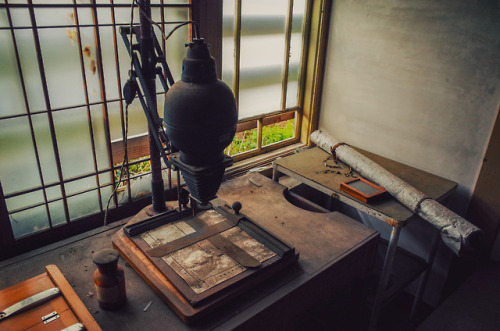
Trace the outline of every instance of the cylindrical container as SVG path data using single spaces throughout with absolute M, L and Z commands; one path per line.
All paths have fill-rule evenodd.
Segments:
M 126 299 L 125 278 L 123 268 L 118 265 L 119 253 L 113 249 L 103 249 L 94 254 L 93 258 L 93 262 L 98 266 L 94 273 L 94 278 L 97 298 L 100 306 L 104 309 L 108 309 L 110 310 L 117 309 L 125 303 Z

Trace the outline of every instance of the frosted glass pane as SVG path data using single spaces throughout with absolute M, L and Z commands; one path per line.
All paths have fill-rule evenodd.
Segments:
M 52 139 L 50 131 L 49 123 L 47 114 L 32 115 L 32 120 L 37 144 L 42 172 L 45 184 L 49 184 L 54 183 L 59 181 L 56 165 L 54 152 Z
M 53 115 L 57 138 L 59 153 L 63 176 L 65 179 L 89 173 L 94 171 L 94 166 L 92 154 L 92 150 L 86 112 L 85 108 L 78 108 L 74 109 L 54 112 Z
M 281 99 L 281 84 L 285 44 L 285 23 L 288 4 L 287 0 L 277 1 L 247 1 L 242 1 L 242 29 L 240 63 L 240 92 L 239 115 L 240 119 L 251 116 L 279 110 Z M 264 94 L 256 94 L 263 86 L 267 87 Z
M 89 25 L 94 24 L 93 16 L 91 8 L 85 7 L 80 7 L 77 9 L 79 24 L 82 25 Z M 90 3 L 91 1 L 86 0 L 88 1 L 81 1 L 81 3 Z M 101 24 L 100 20 L 98 23 Z
M 112 189 L 110 185 L 109 187 L 101 188 L 101 201 L 104 211 L 106 208 L 106 206 L 110 197 L 112 193 Z M 114 200 L 115 199 L 111 199 L 109 206 L 109 209 L 111 209 L 115 207 Z
M 15 239 L 16 238 L 29 234 L 43 230 L 49 228 L 49 224 L 45 206 L 41 206 L 30 209 L 17 213 L 11 214 L 11 224 Z
M 97 160 L 98 170 L 107 169 L 110 167 L 106 140 L 103 111 L 103 108 L 100 104 L 99 106 L 91 106 L 92 125 L 94 141 L 95 151 Z
M 52 200 L 57 199 L 62 197 L 61 189 L 59 185 L 55 185 L 57 186 L 52 186 L 48 188 L 46 188 L 46 192 L 47 198 L 48 200 Z
M 0 33 L 0 54 L 0 100 L 2 100 L 2 105 L 0 109 L 0 116 L 5 116 L 26 113 L 23 94 L 20 80 L 13 46 L 13 42 L 9 31 L 3 29 Z
M 52 226 L 55 226 L 59 225 L 66 224 L 66 220 L 64 210 L 64 205 L 62 200 L 60 200 L 48 204 L 50 214 L 51 218 Z
M 131 137 L 131 136 L 146 133 L 148 129 L 147 122 L 146 118 L 139 100 L 136 99 L 129 107 L 128 124 L 129 122 L 128 136 Z M 111 140 L 122 140 L 121 118 L 119 104 L 118 102 L 113 102 L 108 104 L 108 113 L 110 124 L 110 128 Z M 125 105 L 123 112 L 125 117 Z
M 294 4 L 292 20 L 292 33 L 290 43 L 289 67 L 287 87 L 286 106 L 288 108 L 298 106 L 298 84 L 300 65 L 303 46 L 302 43 L 303 38 L 302 37 L 305 12 L 305 0 L 295 0 Z
M 4 9 L 0 9 L 0 27 L 4 28 L 5 27 L 9 27 L 9 24 L 7 15 L 7 11 Z M 0 3 L 2 2 L 1 0 Z
M 96 180 L 94 176 L 91 176 L 80 180 L 72 181 L 65 183 L 65 190 L 67 195 L 75 194 L 75 193 L 95 188 L 97 187 Z
M 38 190 L 33 192 L 27 193 L 22 195 L 7 199 L 6 200 L 7 207 L 9 211 L 13 211 L 19 209 L 32 205 L 33 205 L 44 202 L 43 194 L 42 190 Z
M 31 26 L 31 22 L 29 13 L 28 9 L 22 8 L 11 8 L 10 11 L 12 22 L 13 27 L 24 27 Z M 11 2 L 13 1 L 8 1 Z
M 130 21 L 131 15 L 130 7 L 128 8 L 121 7 L 119 8 L 115 8 L 115 16 L 116 24 L 121 25 L 130 25 Z M 134 10 L 134 22 L 138 23 L 139 21 L 139 11 L 137 7 L 135 7 Z M 131 3 L 130 1 L 126 1 L 126 2 L 129 6 Z M 115 3 L 120 3 L 118 2 L 115 0 Z
M 43 29 L 39 30 L 39 34 L 44 62 L 46 78 L 49 92 L 50 100 L 52 108 L 59 108 L 83 104 L 85 101 L 83 92 L 83 85 L 81 73 L 78 46 L 77 42 L 68 36 L 65 29 L 58 28 L 52 29 Z
M 33 34 L 31 30 L 17 30 L 15 33 L 22 69 L 25 84 L 27 92 L 27 96 L 30 108 L 32 112 L 46 109 L 45 100 L 43 93 L 38 62 L 34 45 Z
M 291 37 L 291 43 L 288 75 L 287 92 L 286 107 L 289 108 L 297 106 L 298 96 L 298 84 L 300 65 L 301 56 L 302 48 L 302 33 L 294 33 Z
M 99 175 L 99 178 L 101 187 L 112 183 L 111 179 L 111 175 L 107 172 Z
M 98 20 L 99 24 L 112 24 L 112 18 L 111 14 L 112 10 L 111 8 L 102 8 L 98 7 L 97 10 Z M 109 4 L 109 1 L 107 1 L 106 4 Z M 99 3 L 99 2 L 100 1 L 96 2 Z
M 102 27 L 98 30 L 100 31 L 101 46 L 101 50 L 103 65 L 104 76 L 106 91 L 106 96 L 107 100 L 119 99 L 119 92 L 121 87 L 118 83 L 117 76 L 115 56 L 113 34 L 113 27 Z M 120 64 L 125 66 L 126 69 L 130 65 L 128 60 L 122 62 Z M 120 35 L 118 33 L 117 38 L 117 42 L 123 43 Z
M 36 21 L 38 27 L 51 26 L 60 26 L 75 25 L 74 12 L 72 8 L 34 8 L 35 13 Z
M 93 214 L 100 211 L 98 198 L 97 191 L 92 191 L 85 193 L 68 198 L 67 201 L 69 210 L 70 218 L 72 221 L 81 217 L 88 215 Z
M 280 82 L 279 84 L 269 85 L 245 89 L 240 92 L 239 111 L 239 119 L 244 119 L 253 116 L 266 113 L 275 110 L 279 110 L 280 94 L 281 96 L 282 86 Z
M 187 25 L 180 28 L 173 33 L 166 42 L 165 51 L 166 60 L 175 82 L 181 79 L 182 65 L 182 61 L 186 54 L 187 49 L 184 45 L 190 41 L 189 36 L 190 26 Z M 189 11 L 185 8 L 165 8 L 165 20 L 167 21 L 180 22 L 189 20 Z M 177 25 L 175 24 L 165 24 L 165 34 L 168 35 L 172 29 Z M 155 32 L 161 44 L 162 37 L 157 29 L 155 27 Z
M 88 97 L 90 103 L 98 102 L 102 100 L 101 93 L 101 86 L 99 80 L 98 67 L 94 29 L 92 28 L 81 28 L 80 33 L 85 73 L 86 77 Z M 81 82 L 81 70 L 80 63 L 78 60 L 78 67 L 73 67 L 74 75 L 79 77 Z M 83 96 L 83 89 L 81 93 Z
M 7 194 L 29 188 L 40 186 L 40 180 L 33 146 L 27 117 L 19 117 L 0 121 L 0 176 L 4 193 Z

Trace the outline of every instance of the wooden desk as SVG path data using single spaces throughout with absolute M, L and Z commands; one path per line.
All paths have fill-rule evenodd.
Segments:
M 341 162 L 338 162 L 340 174 L 329 173 L 330 168 L 324 165 L 330 154 L 317 147 L 315 147 L 290 156 L 276 160 L 273 164 L 273 180 L 278 181 L 280 176 L 285 174 L 329 196 L 334 199 L 351 206 L 392 226 L 392 231 L 381 273 L 373 309 L 372 319 L 376 320 L 382 302 L 398 289 L 392 288 L 390 291 L 387 287 L 390 274 L 392 270 L 400 233 L 403 226 L 414 217 L 414 213 L 392 197 L 370 203 L 365 203 L 340 190 L 340 183 L 350 179 L 343 174 L 349 171 L 349 167 Z M 363 150 L 357 149 L 357 151 L 369 158 L 435 200 L 442 201 L 448 197 L 456 188 L 457 184 L 451 181 Z M 437 231 L 436 235 L 431 244 L 431 253 L 427 259 L 427 269 L 422 276 L 414 303 L 413 311 L 416 309 L 425 288 L 429 268 L 432 264 L 439 239 Z
M 337 212 L 323 214 L 306 211 L 288 203 L 283 194 L 285 187 L 259 174 L 251 174 L 223 183 L 218 193 L 219 197 L 230 204 L 235 201 L 240 201 L 243 207 L 241 212 L 276 235 L 295 247 L 300 253 L 297 264 L 279 273 L 238 298 L 215 310 L 206 310 L 202 314 L 193 307 L 190 312 L 185 311 L 190 327 L 177 318 L 167 327 L 174 329 L 231 329 L 235 328 L 252 329 L 289 329 L 295 326 L 302 313 L 321 300 L 329 298 L 332 294 L 357 280 L 365 278 L 371 273 L 378 236 L 376 232 Z M 142 277 L 147 268 L 153 276 L 144 279 L 163 300 L 175 311 L 180 308 L 175 301 L 180 299 L 171 290 L 172 286 L 162 274 L 154 271 L 154 267 L 149 259 L 127 242 L 127 238 L 120 229 L 112 238 L 113 243 L 125 259 Z

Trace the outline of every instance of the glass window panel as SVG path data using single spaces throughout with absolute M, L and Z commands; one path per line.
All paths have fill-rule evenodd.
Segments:
M 55 185 L 57 186 L 53 186 L 46 188 L 46 191 L 47 199 L 50 200 L 58 199 L 62 197 L 61 189 L 59 185 Z
M 96 180 L 94 176 L 90 176 L 79 180 L 71 181 L 64 184 L 66 193 L 67 195 L 71 195 L 76 193 L 95 188 L 97 187 Z
M 57 183 L 59 179 L 56 165 L 52 138 L 47 114 L 38 114 L 32 116 L 32 120 L 39 156 L 43 176 L 45 184 Z
M 181 79 L 182 63 L 183 58 L 186 56 L 186 49 L 184 45 L 190 41 L 190 26 L 187 25 L 180 28 L 173 33 L 166 42 L 166 46 L 165 54 L 166 60 L 175 82 Z M 165 20 L 167 21 L 180 22 L 189 20 L 189 11 L 185 8 L 165 8 Z M 165 35 L 168 35 L 170 32 L 177 24 L 165 24 Z M 155 32 L 161 44 L 162 37 L 156 29 Z
M 94 171 L 94 165 L 92 153 L 92 149 L 87 118 L 87 111 L 83 108 L 78 108 L 67 110 L 54 112 L 53 115 L 56 132 L 62 172 L 65 179 L 92 172 Z
M 4 193 L 7 194 L 26 189 L 36 187 L 40 185 L 40 180 L 28 120 L 26 117 L 17 117 L 19 118 L 8 119 L 0 121 L 0 161 L 0 176 Z
M 2 30 L 0 32 L 0 53 L 0 100 L 2 100 L 2 104 L 0 112 L 0 117 L 18 114 L 26 113 L 23 92 L 14 51 L 12 37 L 11 39 L 10 31 Z
M 235 61 L 234 56 L 235 52 L 234 35 L 235 13 L 235 0 L 227 0 L 223 2 L 223 28 L 222 51 L 222 80 L 234 91 L 234 69 Z
M 262 146 L 270 145 L 284 140 L 293 138 L 295 133 L 295 113 L 294 112 L 268 118 L 266 118 L 262 121 L 267 124 L 263 126 L 262 135 Z M 271 122 L 268 124 L 265 122 Z
M 74 196 L 68 198 L 67 200 L 70 217 L 72 221 L 77 219 L 100 211 L 98 196 L 97 191 L 95 190 L 88 192 L 84 193 Z
M 44 61 L 45 71 L 49 94 L 52 108 L 59 108 L 84 104 L 85 102 L 83 91 L 83 84 L 81 74 L 78 46 L 77 42 L 68 36 L 65 29 L 58 28 L 48 29 L 39 30 L 39 35 Z
M 43 194 L 43 190 L 38 190 L 33 192 L 27 193 L 22 195 L 7 199 L 6 200 L 7 207 L 9 211 L 13 211 L 19 209 L 29 206 L 44 202 Z
M 280 99 L 282 88 L 282 83 L 271 85 L 244 89 L 240 91 L 239 109 L 239 113 L 238 115 L 240 120 L 253 116 L 273 111 L 279 110 Z
M 106 173 L 99 174 L 99 178 L 101 187 L 105 186 L 109 184 L 112 184 L 111 177 L 111 176 L 109 172 L 104 172 Z
M 48 204 L 52 225 L 53 227 L 59 225 L 66 224 L 66 221 L 64 209 L 64 204 L 62 200 L 57 200 L 59 201 L 52 202 Z
M 130 8 L 124 7 L 118 7 L 120 8 L 115 8 L 115 20 L 117 25 L 125 25 L 129 26 L 130 24 L 131 12 Z M 134 7 L 134 12 L 133 14 L 134 18 L 134 22 L 137 23 L 139 22 L 139 11 L 137 7 Z M 129 6 L 131 3 L 130 1 L 126 1 L 126 2 Z M 115 4 L 116 3 L 118 2 L 115 0 Z
M 131 202 L 131 198 L 129 198 L 129 196 L 128 189 L 118 190 L 117 193 L 118 205 L 121 206 L 127 203 Z M 114 203 L 113 198 L 110 203 L 110 209 L 111 207 L 111 206 L 115 206 Z M 108 198 L 109 200 L 109 197 Z
M 252 150 L 257 149 L 257 121 L 248 121 L 250 122 L 239 123 L 238 125 L 237 132 L 234 137 L 232 143 L 226 148 L 225 153 L 231 156 Z
M 79 24 L 82 25 L 93 25 L 94 23 L 93 16 L 93 12 L 91 8 L 89 7 L 80 7 L 77 9 Z M 82 0 L 81 3 L 85 3 Z M 90 1 L 87 2 L 90 3 Z M 97 23 L 102 23 L 100 22 L 99 22 Z
M 101 86 L 99 80 L 98 65 L 97 65 L 96 40 L 93 28 L 80 28 L 80 35 L 82 48 L 84 67 L 87 85 L 87 91 L 90 103 L 99 102 L 102 100 L 101 91 Z M 79 65 L 73 69 L 74 72 L 81 77 L 81 69 L 79 59 L 78 61 Z
M 149 195 L 151 194 L 151 176 L 152 175 L 149 174 L 142 176 L 130 180 L 131 188 L 130 186 L 131 191 L 132 199 L 136 200 Z M 123 203 L 119 200 L 119 204 Z
M 49 224 L 45 205 L 40 206 L 23 211 L 17 213 L 11 214 L 11 224 L 15 239 L 22 236 L 35 233 L 49 228 Z
M 24 8 L 10 8 L 10 11 L 12 22 L 13 27 L 26 27 L 31 26 L 31 21 L 28 9 Z M 10 4 L 13 1 L 9 1 Z
M 42 110 L 46 110 L 45 98 L 43 93 L 41 80 L 37 57 L 36 51 L 34 45 L 33 32 L 30 30 L 17 30 L 15 33 L 22 70 L 29 104 L 31 112 Z
M 148 129 L 148 126 L 146 118 L 139 100 L 136 99 L 128 108 L 128 126 L 129 124 L 128 135 L 129 137 L 146 133 Z M 122 140 L 121 117 L 119 103 L 117 102 L 108 103 L 108 112 L 110 127 L 111 140 Z M 125 117 L 125 105 L 123 112 Z
M 112 24 L 112 15 L 111 17 L 112 8 L 104 8 L 98 7 L 97 9 L 98 21 L 100 25 L 105 24 Z M 104 3 L 109 5 L 109 1 L 108 1 Z
M 105 187 L 101 188 L 101 201 L 104 211 L 106 208 L 106 206 L 111 196 L 112 192 L 112 187 L 110 186 Z M 114 199 L 111 199 L 109 203 L 109 205 L 108 210 L 114 208 L 115 208 L 115 206 Z M 102 181 L 101 184 L 102 186 Z
M 10 26 L 8 19 L 7 13 L 6 9 L 0 9 L 0 27 L 5 28 Z M 1 0 L 0 3 L 2 2 Z
M 107 100 L 118 99 L 119 97 L 119 89 L 121 89 L 120 84 L 118 84 L 116 66 L 114 46 L 113 31 L 113 27 L 99 27 L 101 43 L 101 50 L 103 65 L 104 76 L 106 91 L 106 96 Z M 125 65 L 127 68 L 129 63 L 128 58 L 126 58 L 127 60 L 122 63 L 120 61 L 120 65 Z M 121 36 L 116 42 L 122 42 Z
M 281 94 L 281 86 L 285 41 L 285 16 L 287 5 L 287 1 L 265 2 L 269 5 L 263 7 L 262 1 L 254 2 L 243 1 L 242 6 L 242 29 L 240 63 L 240 91 L 239 118 L 280 110 Z M 263 86 L 268 87 L 265 94 L 258 97 L 258 102 L 254 104 L 255 98 L 255 89 L 260 90 Z M 281 26 L 281 32 L 277 32 L 274 25 L 277 20 Z M 263 30 L 261 26 L 265 27 L 269 30 Z M 261 14 L 257 16 L 259 10 Z
M 99 170 L 106 169 L 110 168 L 109 161 L 108 152 L 106 140 L 105 128 L 104 124 L 103 107 L 100 105 L 96 106 L 91 106 L 92 125 L 95 151 L 96 155 L 98 168 Z
M 286 106 L 288 108 L 298 106 L 298 83 L 300 68 L 301 57 L 303 48 L 302 41 L 303 43 L 303 29 L 305 13 L 305 1 L 294 0 L 294 4 L 292 20 L 292 33 L 290 43 L 289 68 L 288 74 Z
M 64 26 L 75 25 L 74 15 L 74 11 L 72 7 L 68 8 L 36 8 L 34 9 L 36 21 L 38 27 L 57 26 Z
M 51 0 L 53 1 L 47 0 L 32 0 L 33 4 L 45 4 L 49 2 L 57 4 L 72 4 L 72 0 Z

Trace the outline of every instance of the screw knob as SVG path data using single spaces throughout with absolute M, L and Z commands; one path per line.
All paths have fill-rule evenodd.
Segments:
M 241 210 L 242 206 L 241 202 L 237 201 L 235 201 L 232 205 L 232 209 L 234 210 L 235 214 L 239 214 L 240 210 Z

